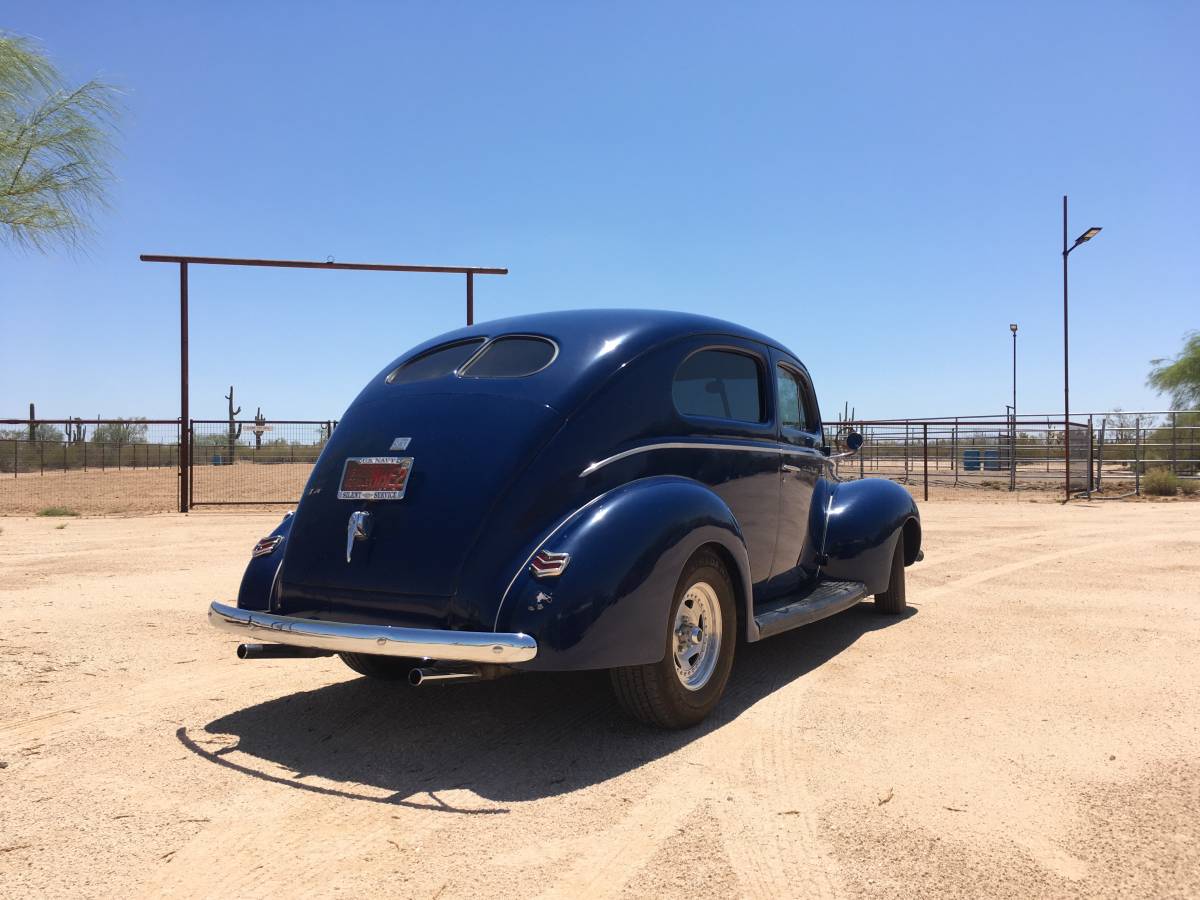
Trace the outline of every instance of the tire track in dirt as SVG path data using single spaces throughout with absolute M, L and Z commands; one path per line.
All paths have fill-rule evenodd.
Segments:
M 72 733 L 114 717 L 123 718 L 128 716 L 130 710 L 169 709 L 171 704 L 190 702 L 198 693 L 209 693 L 237 686 L 248 691 L 269 688 L 270 683 L 259 680 L 247 684 L 245 672 L 231 668 L 190 671 L 186 680 L 160 677 L 124 691 L 113 692 L 89 702 L 0 723 L 0 749 L 5 749 L 5 743 L 65 738 Z
M 802 706 L 807 692 L 802 685 L 774 668 L 765 696 L 739 715 L 726 712 L 721 725 L 659 762 L 664 770 L 653 787 L 624 817 L 590 841 L 583 853 L 574 855 L 569 868 L 538 896 L 544 900 L 617 897 L 701 809 L 710 807 L 720 828 L 720 839 L 739 884 L 738 896 L 778 898 L 781 884 L 801 891 L 805 897 L 835 897 L 830 859 L 820 851 L 816 808 L 800 766 L 794 735 L 786 723 Z M 751 686 L 733 683 L 725 710 L 736 708 Z
M 1034 541 L 1048 541 L 1061 534 L 1061 530 L 1043 529 L 1020 534 L 1014 533 L 1001 537 L 982 540 L 973 540 L 961 549 L 939 552 L 932 556 L 927 556 L 922 565 L 937 566 L 954 562 L 1007 546 L 1019 546 Z
M 1134 543 L 1156 543 L 1161 542 L 1174 543 L 1188 541 L 1200 542 L 1200 532 L 1182 532 L 1176 531 L 1135 534 L 1126 536 L 1119 540 L 1097 543 L 1026 557 L 1020 560 L 991 568 L 957 579 L 951 582 L 923 589 L 921 593 L 922 602 L 937 598 L 953 591 L 958 591 L 1020 571 L 1060 560 L 1110 551 L 1124 550 Z
M 326 896 L 337 875 L 373 853 L 410 848 L 453 826 L 461 815 L 509 812 L 498 803 L 476 794 L 473 805 L 449 807 L 433 792 L 419 792 L 401 797 L 379 786 L 329 781 L 287 784 L 287 775 L 214 736 L 206 739 L 199 730 L 186 735 L 191 741 L 216 745 L 215 754 L 240 768 L 244 777 L 260 770 L 264 778 L 243 778 L 228 812 L 216 818 L 171 855 L 171 868 L 155 874 L 143 887 L 142 895 L 200 898 L 221 894 L 240 897 L 268 896 L 262 885 L 288 884 L 294 896 Z M 542 713 L 534 708 L 523 719 L 507 720 L 491 734 L 479 734 L 473 754 L 456 761 L 455 778 L 469 794 L 471 784 L 491 780 L 510 763 L 509 758 L 533 750 L 526 736 Z M 344 714 L 345 726 L 332 727 L 338 739 L 327 747 L 332 754 L 347 747 L 384 746 L 397 723 L 387 718 L 370 714 L 369 699 L 363 699 L 364 708 L 347 709 Z M 585 727 L 606 712 L 595 706 L 566 707 L 549 728 L 538 730 L 539 741 L 554 740 Z M 504 756 L 489 752 L 494 746 L 507 748 Z M 264 852 L 247 855 L 246 847 L 262 847 Z M 413 799 L 425 794 L 430 798 L 428 804 Z
M 694 791 L 695 774 L 688 766 L 705 766 L 708 753 L 692 744 L 686 755 L 692 759 L 680 760 L 672 756 L 673 768 L 622 818 L 573 855 L 573 862 L 560 878 L 537 896 L 542 900 L 574 900 L 579 897 L 598 898 L 618 897 L 624 887 L 657 853 L 661 845 L 679 831 L 682 822 L 705 798 Z M 700 742 L 708 743 L 709 735 Z
M 778 898 L 780 885 L 789 885 L 795 896 L 822 898 L 836 896 L 829 860 L 821 853 L 816 804 L 807 787 L 806 776 L 799 764 L 802 752 L 800 738 L 792 726 L 808 692 L 802 685 L 794 682 L 773 684 L 770 694 L 739 719 L 739 750 L 726 754 L 728 802 L 717 806 L 726 852 L 737 874 L 742 897 Z

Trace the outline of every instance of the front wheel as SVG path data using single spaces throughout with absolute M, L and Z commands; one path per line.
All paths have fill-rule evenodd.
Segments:
M 874 601 L 877 610 L 883 614 L 898 615 L 903 614 L 906 609 L 905 574 L 904 553 L 905 553 L 903 530 L 898 537 L 892 560 L 889 585 L 886 591 L 875 595 Z
M 697 724 L 707 716 L 720 700 L 730 674 L 736 641 L 736 613 L 733 588 L 723 564 L 713 552 L 702 550 L 689 559 L 678 583 L 667 621 L 668 631 L 664 658 L 657 663 L 613 669 L 610 674 L 616 697 L 626 712 L 643 722 L 665 728 L 679 729 Z

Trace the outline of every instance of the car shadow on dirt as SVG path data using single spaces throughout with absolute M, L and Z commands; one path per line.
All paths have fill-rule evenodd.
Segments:
M 464 813 L 503 814 L 503 803 L 551 797 L 603 782 L 668 754 L 729 723 L 772 692 L 808 674 L 853 644 L 863 634 L 902 623 L 917 610 L 900 617 L 880 616 L 867 602 L 836 616 L 758 644 L 740 644 L 726 695 L 710 719 L 690 730 L 668 733 L 626 719 L 611 696 L 606 672 L 528 674 L 477 684 L 417 687 L 357 678 L 286 696 L 237 711 L 210 722 L 201 734 L 181 727 L 176 736 L 186 748 L 220 766 L 298 789 L 348 798 Z M 439 792 L 466 789 L 499 805 L 491 808 L 460 809 L 439 800 Z

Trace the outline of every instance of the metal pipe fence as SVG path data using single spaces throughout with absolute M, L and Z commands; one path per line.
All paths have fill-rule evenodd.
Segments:
M 0 419 L 0 514 L 34 514 L 56 505 L 83 513 L 148 512 L 180 509 L 182 500 L 196 506 L 294 504 L 299 499 L 314 463 L 338 424 L 335 420 L 192 420 L 187 430 L 188 496 L 181 498 L 183 450 L 178 419 L 39 419 Z M 1082 414 L 1071 422 L 1071 460 L 1065 458 L 1062 420 L 1053 416 L 972 416 L 913 419 L 839 421 L 825 423 L 827 440 L 832 446 L 852 428 L 866 438 L 859 453 L 837 460 L 836 471 L 841 479 L 883 477 L 923 489 L 940 485 L 1007 490 L 1061 490 L 1069 468 L 1072 487 L 1076 492 L 1115 496 L 1140 493 L 1145 474 L 1166 469 L 1185 484 L 1200 484 L 1200 411 L 1114 411 Z
M 1183 481 L 1200 481 L 1200 411 L 1127 412 L 1086 413 L 1071 422 L 1070 459 L 1066 457 L 1063 420 L 1042 416 L 1008 416 L 830 422 L 825 427 L 829 436 L 841 436 L 853 428 L 864 436 L 863 446 L 857 455 L 839 460 L 837 468 L 840 478 L 884 477 L 904 483 L 974 486 L 1010 490 L 1041 488 L 1057 489 L 1066 483 L 1068 468 L 1072 490 L 1086 493 L 1127 487 L 1139 494 L 1142 476 L 1155 469 L 1167 470 Z

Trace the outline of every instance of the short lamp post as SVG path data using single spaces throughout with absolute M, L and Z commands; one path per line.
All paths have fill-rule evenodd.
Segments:
M 1071 497 L 1070 466 L 1071 462 L 1069 408 L 1069 342 L 1068 319 L 1068 258 L 1071 251 L 1095 237 L 1102 230 L 1099 226 L 1089 228 L 1077 238 L 1073 244 L 1068 245 L 1068 197 L 1063 195 L 1063 249 L 1062 253 L 1063 267 L 1064 375 L 1064 458 L 1066 471 L 1065 476 L 1065 501 L 1069 501 Z

